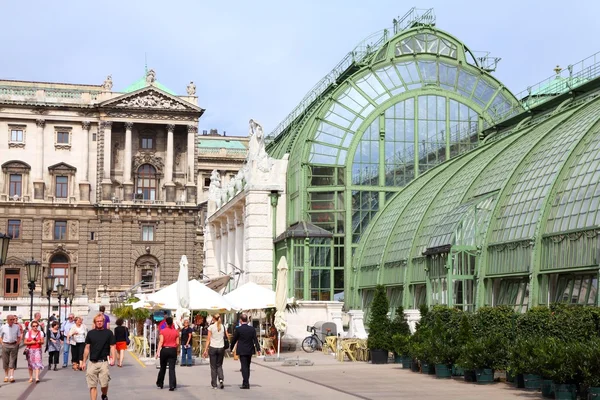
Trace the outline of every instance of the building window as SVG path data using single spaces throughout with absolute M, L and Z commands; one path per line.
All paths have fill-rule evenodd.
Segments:
M 67 222 L 65 221 L 55 221 L 54 228 L 54 240 L 65 240 L 66 238 Z
M 69 133 L 67 132 L 57 132 L 57 143 L 60 144 L 69 144 Z
M 4 297 L 18 297 L 20 294 L 20 269 L 6 269 L 4 279 Z M 7 309 L 3 311 L 8 311 Z
M 95 132 L 93 133 L 92 134 L 92 141 L 95 141 L 93 142 L 97 141 L 97 133 Z
M 136 199 L 138 198 L 144 200 L 156 200 L 156 169 L 152 166 L 148 164 L 144 164 L 138 168 L 137 189 L 137 194 Z
M 204 188 L 208 188 L 210 187 L 211 179 L 210 177 L 205 177 L 204 180 Z
M 61 150 L 70 150 L 71 146 L 71 127 L 57 127 L 55 131 L 55 148 Z
M 22 175 L 20 174 L 10 174 L 10 178 L 9 195 L 11 198 L 15 196 L 21 197 L 22 195 Z
M 53 257 L 50 266 L 50 274 L 55 277 L 54 290 L 56 290 L 56 286 L 61 282 L 65 288 L 69 288 L 68 274 L 69 268 L 69 259 L 64 255 L 60 254 Z
M 17 311 L 17 306 L 3 306 L 3 311 Z
M 22 129 L 11 129 L 11 142 L 22 143 L 24 138 L 23 131 Z
M 148 288 L 153 287 L 154 279 L 154 269 L 152 268 L 143 268 L 141 271 L 141 275 L 142 287 L 144 288 Z
M 153 241 L 154 239 L 154 226 L 150 225 L 143 225 L 142 228 L 142 240 L 145 241 Z
M 144 149 L 153 149 L 154 147 L 154 143 L 153 138 L 149 137 L 142 137 L 141 140 L 141 148 Z
M 66 176 L 56 176 L 56 184 L 55 197 L 58 198 L 67 198 L 68 196 L 68 177 Z
M 19 220 L 8 220 L 8 225 L 7 234 L 13 239 L 20 239 L 21 221 Z

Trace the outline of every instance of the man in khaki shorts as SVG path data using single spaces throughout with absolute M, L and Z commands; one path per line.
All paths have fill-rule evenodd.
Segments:
M 20 328 L 16 322 L 16 316 L 12 315 L 7 315 L 7 323 L 2 325 L 0 329 L 0 343 L 2 347 L 2 360 L 5 373 L 4 382 L 15 382 L 14 376 L 14 371 L 16 368 L 16 362 L 18 354 L 19 344 L 21 340 L 21 333 Z
M 104 328 L 105 319 L 104 314 L 100 313 L 94 317 L 94 329 L 89 331 L 86 337 L 86 342 L 82 363 L 82 369 L 86 371 L 86 379 L 90 392 L 90 396 L 91 400 L 96 400 L 97 396 L 97 385 L 100 384 L 101 388 L 101 400 L 107 400 L 108 384 L 110 379 L 109 366 L 113 366 L 116 355 L 116 341 L 113 332 Z M 86 365 L 86 361 L 89 357 L 90 363 Z

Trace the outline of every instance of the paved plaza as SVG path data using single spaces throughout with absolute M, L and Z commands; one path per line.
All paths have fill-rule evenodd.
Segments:
M 315 362 L 313 367 L 283 367 L 280 362 L 266 362 L 260 359 L 252 363 L 251 390 L 245 391 L 240 390 L 241 378 L 238 362 L 228 357 L 224 362 L 225 390 L 213 390 L 210 386 L 210 370 L 208 365 L 200 365 L 189 368 L 177 368 L 178 388 L 172 393 L 165 389 L 159 390 L 155 385 L 157 371 L 153 365 L 145 365 L 128 352 L 123 368 L 112 367 L 109 400 L 126 396 L 130 399 L 181 399 L 185 398 L 230 399 L 243 397 L 247 399 L 293 399 L 304 400 L 308 398 L 349 399 L 438 399 L 493 400 L 539 398 L 538 394 L 514 389 L 509 385 L 502 383 L 486 386 L 465 383 L 459 380 L 445 381 L 400 369 L 397 364 L 375 365 L 364 363 L 340 363 L 321 353 L 310 354 L 297 352 L 284 354 L 288 357 L 308 358 Z M 87 399 L 89 395 L 83 372 L 75 372 L 69 368 L 56 371 L 43 370 L 40 384 L 29 384 L 23 356 L 21 357 L 16 375 L 17 383 L 0 383 L 0 399 L 50 399 L 61 393 L 75 399 Z

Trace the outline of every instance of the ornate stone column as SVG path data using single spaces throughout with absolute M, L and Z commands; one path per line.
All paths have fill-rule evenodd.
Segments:
M 102 201 L 110 201 L 112 196 L 112 183 L 110 175 L 111 170 L 112 140 L 112 121 L 103 121 L 101 123 L 104 131 L 103 162 L 103 177 L 101 185 L 102 185 Z
M 176 193 L 175 186 L 173 182 L 173 173 L 174 151 L 174 138 L 173 138 L 175 126 L 174 124 L 167 124 L 167 149 L 166 153 L 165 174 L 166 201 L 167 202 L 176 202 Z
M 124 201 L 133 201 L 133 195 L 134 185 L 132 179 L 132 133 L 133 123 L 129 122 L 125 122 L 125 143 L 124 166 Z
M 186 203 L 196 203 L 197 199 L 196 194 L 196 187 L 194 178 L 195 176 L 195 141 L 198 130 L 197 125 L 188 125 L 187 150 L 187 168 L 186 172 L 187 176 L 186 189 Z
M 34 199 L 40 200 L 44 200 L 44 134 L 45 120 L 41 119 L 36 119 L 37 130 L 36 151 L 37 167 L 35 172 L 34 187 Z
M 90 202 L 90 195 L 91 187 L 89 181 L 89 168 L 90 162 L 89 153 L 89 140 L 90 128 L 91 124 L 90 121 L 82 121 L 82 135 L 83 149 L 81 157 L 81 174 L 79 186 L 79 194 L 80 196 L 79 201 L 84 202 Z

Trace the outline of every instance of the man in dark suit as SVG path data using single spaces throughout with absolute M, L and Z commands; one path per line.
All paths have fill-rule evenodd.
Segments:
M 241 325 L 237 328 L 236 327 L 230 346 L 232 350 L 237 343 L 236 353 L 239 357 L 243 382 L 239 389 L 250 389 L 249 383 L 251 359 L 256 350 L 257 355 L 260 356 L 260 347 L 255 329 L 248 325 L 248 317 L 245 313 L 240 316 Z

